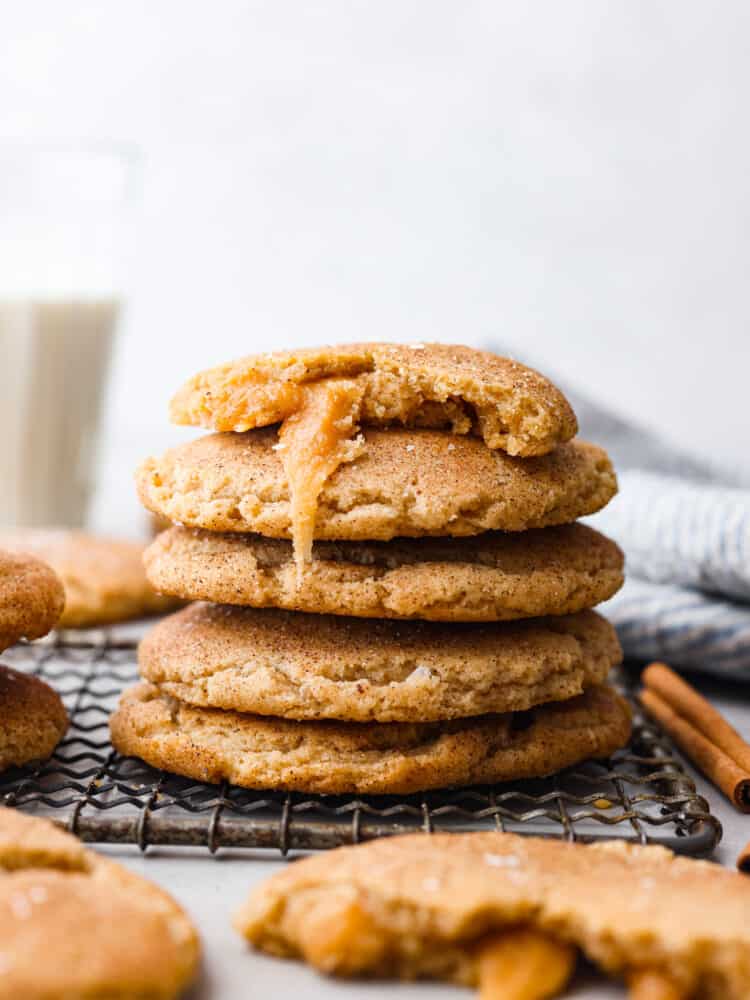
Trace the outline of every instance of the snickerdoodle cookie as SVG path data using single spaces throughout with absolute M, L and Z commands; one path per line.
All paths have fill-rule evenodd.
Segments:
M 550 997 L 564 994 L 579 952 L 604 973 L 627 980 L 631 997 L 682 1000 L 745 1000 L 750 994 L 750 879 L 708 862 L 678 857 L 666 849 L 614 841 L 588 845 L 495 832 L 398 836 L 322 853 L 290 865 L 256 887 L 234 920 L 238 930 L 256 947 L 277 956 L 303 958 L 322 972 L 336 975 L 442 979 L 482 988 L 481 997 Z
M 323 484 L 318 500 L 314 534 L 317 539 L 387 540 L 400 536 L 466 536 L 493 529 L 517 531 L 567 523 L 600 509 L 617 492 L 616 477 L 604 450 L 577 440 L 561 445 L 548 455 L 521 459 L 488 449 L 480 439 L 440 431 L 391 429 L 365 431 L 366 449 L 353 461 L 339 466 Z M 137 473 L 139 496 L 148 509 L 180 524 L 215 531 L 256 532 L 272 537 L 291 537 L 290 493 L 274 427 L 238 434 L 214 434 L 173 448 L 161 458 L 147 459 Z
M 587 758 L 604 757 L 625 744 L 631 731 L 629 705 L 608 686 L 593 687 L 577 698 L 532 709 L 528 713 L 495 715 L 433 723 L 350 723 L 331 721 L 298 721 L 186 706 L 150 683 L 142 683 L 124 693 L 110 723 L 112 741 L 119 753 L 140 757 L 150 765 L 203 781 L 217 783 L 225 779 L 239 786 L 261 789 L 296 790 L 311 793 L 403 794 L 436 787 L 489 783 L 547 775 Z
M 76 838 L 56 828 L 49 820 L 24 815 L 12 809 L 0 809 L 0 999 L 5 1000 L 49 1000 L 67 998 L 79 1000 L 108 1000 L 134 998 L 169 1000 L 180 995 L 196 974 L 200 952 L 198 934 L 186 914 L 164 890 L 108 859 L 84 848 Z
M 17 766 L 47 758 L 52 752 L 66 731 L 68 724 L 67 713 L 59 696 L 49 685 L 33 676 L 0 664 L 0 772 L 11 766 Z
M 53 628 L 63 611 L 65 599 L 62 583 L 53 570 L 38 559 L 31 556 L 0 550 L 0 651 L 12 645 L 22 638 L 31 640 L 42 637 Z
M 57 572 L 65 588 L 65 609 L 58 623 L 61 628 L 86 627 L 118 622 L 165 611 L 176 605 L 175 599 L 157 595 L 146 577 L 142 561 L 144 546 L 135 542 L 105 538 L 66 529 L 30 529 L 0 532 L 0 547 L 20 554 L 29 553 L 45 561 Z
M 575 416 L 563 396 L 544 377 L 512 361 L 466 347 L 439 345 L 356 344 L 252 356 L 202 373 L 189 381 L 172 403 L 172 417 L 177 421 L 235 433 L 279 423 L 277 448 L 288 491 L 291 533 L 298 576 L 310 561 L 323 488 L 339 469 L 369 453 L 371 439 L 358 433 L 361 427 L 405 426 L 450 429 L 451 435 L 475 434 L 490 449 L 500 448 L 516 456 L 545 455 L 576 432 Z
M 297 577 L 291 542 L 253 534 L 219 533 L 174 527 L 161 534 L 144 553 L 147 576 L 157 590 L 183 598 L 257 607 L 275 607 L 314 613 L 384 618 L 414 618 L 439 621 L 494 621 L 573 613 L 607 600 L 622 586 L 623 555 L 616 544 L 587 526 L 576 524 L 519 533 L 490 532 L 460 539 L 399 539 L 388 542 L 316 542 L 313 557 L 301 580 Z
M 574 413 L 561 392 L 541 374 L 517 362 L 485 351 L 455 345 L 425 344 L 363 343 L 311 348 L 254 355 L 207 370 L 190 379 L 171 402 L 172 420 L 221 431 L 244 431 L 284 421 L 306 405 L 305 393 L 328 381 L 346 383 L 349 390 L 348 415 L 351 427 L 399 425 L 417 427 L 451 428 L 454 433 L 480 435 L 491 449 L 501 448 L 513 455 L 542 455 L 575 435 L 577 425 Z
M 138 654 L 141 675 L 175 698 L 196 705 L 298 719 L 339 719 L 358 722 L 430 721 L 483 714 L 524 710 L 546 701 L 567 699 L 602 681 L 622 656 L 613 626 L 593 611 L 510 623 L 476 624 L 390 621 L 303 614 L 281 610 L 195 604 L 159 622 L 143 640 Z

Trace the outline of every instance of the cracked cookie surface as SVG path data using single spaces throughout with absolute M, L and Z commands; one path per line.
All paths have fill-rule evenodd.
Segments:
M 458 434 L 473 433 L 483 438 L 490 448 L 501 448 L 510 454 L 527 456 L 547 453 L 576 434 L 577 424 L 573 411 L 562 393 L 546 377 L 516 361 L 466 346 L 439 344 L 362 343 L 327 346 L 254 355 L 198 373 L 181 388 L 171 403 L 170 411 L 173 421 L 223 431 L 244 431 L 281 422 L 299 409 L 301 389 L 332 379 L 345 379 L 356 387 L 359 398 L 353 424 L 367 427 L 400 424 L 406 426 L 448 428 Z
M 318 542 L 301 581 L 297 574 L 290 541 L 252 534 L 222 533 L 174 527 L 161 534 L 147 549 L 144 558 L 148 577 L 156 590 L 190 600 L 372 618 L 405 618 L 440 621 L 496 621 L 575 613 L 608 599 L 622 586 L 623 555 L 616 544 L 587 526 L 577 524 L 520 533 L 489 532 L 461 539 L 398 539 L 388 542 Z
M 542 702 L 566 700 L 603 681 L 622 656 L 612 625 L 592 610 L 566 616 L 509 623 L 473 624 L 386 621 L 304 614 L 280 610 L 194 604 L 154 625 L 139 647 L 140 674 L 173 697 L 194 705 L 299 719 L 337 719 L 359 722 L 431 721 L 527 709 Z
M 568 523 L 602 508 L 617 491 L 615 474 L 604 450 L 577 440 L 563 444 L 547 455 L 519 460 L 489 449 L 479 439 L 440 431 L 391 429 L 364 431 L 365 450 L 356 460 L 340 466 L 325 483 L 318 498 L 314 535 L 316 539 L 387 540 L 401 536 L 467 536 L 489 530 L 518 531 Z M 212 434 L 169 450 L 163 457 L 146 459 L 136 476 L 140 499 L 149 510 L 181 525 L 214 531 L 253 532 L 276 538 L 291 538 L 290 495 L 274 427 L 237 434 Z
M 298 721 L 187 706 L 147 682 L 126 691 L 109 723 L 113 745 L 123 754 L 139 757 L 154 767 L 215 784 L 225 780 L 242 787 L 330 794 L 401 794 L 441 787 L 489 783 L 548 775 L 587 758 L 607 756 L 627 742 L 631 726 L 629 705 L 607 685 L 590 688 L 584 695 L 565 702 L 543 705 L 519 716 L 508 714 L 433 723 L 351 723 L 328 721 Z
M 491 935 L 524 927 L 580 949 L 589 961 L 610 975 L 625 978 L 649 970 L 676 985 L 675 995 L 712 1000 L 743 1000 L 750 995 L 750 879 L 711 863 L 674 856 L 668 849 L 613 841 L 588 845 L 495 832 L 397 836 L 326 852 L 289 866 L 257 887 L 234 920 L 238 930 L 257 947 L 274 955 L 305 958 L 321 971 L 335 974 L 438 978 L 476 986 L 479 947 Z

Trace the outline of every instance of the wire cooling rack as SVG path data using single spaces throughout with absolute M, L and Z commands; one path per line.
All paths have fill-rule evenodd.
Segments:
M 110 744 L 107 721 L 122 689 L 137 680 L 136 649 L 140 628 L 120 628 L 83 632 L 61 632 L 39 643 L 20 645 L 2 655 L 5 663 L 43 678 L 61 694 L 72 719 L 69 731 L 50 761 L 0 774 L 0 803 L 52 818 L 89 842 L 137 844 L 143 851 L 150 845 L 202 845 L 212 853 L 221 848 L 324 849 L 391 834 L 419 831 L 497 829 L 586 841 L 615 837 L 642 843 L 660 843 L 684 854 L 708 854 L 721 838 L 721 826 L 674 754 L 674 747 L 657 727 L 636 711 L 634 733 L 630 745 L 607 760 L 579 765 L 550 779 L 401 796 L 325 796 L 249 791 L 227 784 L 209 785 L 157 771 L 137 759 L 120 757 Z M 625 674 L 619 679 L 627 694 Z

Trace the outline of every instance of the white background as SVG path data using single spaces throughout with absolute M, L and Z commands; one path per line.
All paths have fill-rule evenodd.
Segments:
M 750 6 L 743 2 L 554 0 L 520 3 L 495 0 L 357 0 L 239 2 L 29 0 L 4 6 L 0 39 L 0 136 L 126 143 L 141 150 L 129 308 L 116 356 L 109 417 L 108 468 L 129 489 L 121 442 L 138 439 L 140 449 L 159 450 L 170 438 L 165 402 L 184 377 L 204 366 L 261 348 L 354 338 L 503 342 L 517 355 L 564 377 L 677 441 L 724 458 L 742 455 L 747 428 L 750 131 L 748 125 Z

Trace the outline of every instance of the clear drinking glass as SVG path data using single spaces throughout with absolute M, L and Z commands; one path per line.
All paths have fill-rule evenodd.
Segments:
M 104 388 L 122 301 L 122 287 L 128 244 L 128 213 L 132 202 L 136 153 L 112 149 L 36 146 L 0 143 L 0 433 L 0 526 L 82 526 L 92 491 Z

